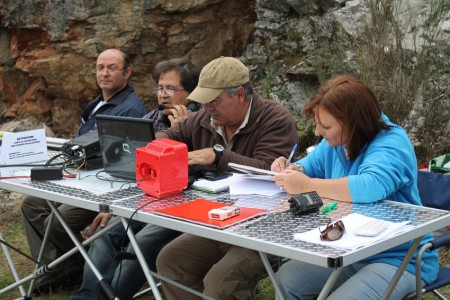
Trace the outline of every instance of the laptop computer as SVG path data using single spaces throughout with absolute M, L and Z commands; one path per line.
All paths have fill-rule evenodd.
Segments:
M 96 115 L 96 121 L 102 157 L 105 172 L 112 176 L 127 179 L 136 180 L 136 148 L 143 147 L 155 139 L 155 135 L 153 126 L 153 122 L 148 119 L 102 115 Z

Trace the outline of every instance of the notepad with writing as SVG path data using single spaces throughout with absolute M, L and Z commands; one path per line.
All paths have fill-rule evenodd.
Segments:
M 218 220 L 209 219 L 208 214 L 210 210 L 226 206 L 227 204 L 217 202 L 199 198 L 193 201 L 170 207 L 156 210 L 153 212 L 156 214 L 174 218 L 198 224 L 219 229 L 224 229 L 236 224 L 258 217 L 262 216 L 267 214 L 267 210 L 263 209 L 244 207 L 240 207 L 240 214 L 238 215 L 222 221 Z

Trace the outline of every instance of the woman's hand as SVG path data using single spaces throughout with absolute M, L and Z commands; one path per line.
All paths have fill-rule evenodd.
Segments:
M 271 171 L 276 172 L 281 172 L 285 169 L 287 161 L 288 160 L 284 157 L 278 157 L 271 165 Z
M 289 163 L 286 167 L 287 159 L 284 157 L 279 157 L 272 163 L 271 167 L 271 171 L 276 172 L 281 172 L 287 169 L 293 170 L 296 171 L 300 171 L 300 165 L 297 165 L 293 163 Z
M 309 181 L 312 179 L 301 172 L 290 169 L 284 169 L 284 171 L 277 175 L 273 176 L 276 184 L 280 187 L 286 192 L 290 194 L 295 194 L 307 192 L 308 190 Z

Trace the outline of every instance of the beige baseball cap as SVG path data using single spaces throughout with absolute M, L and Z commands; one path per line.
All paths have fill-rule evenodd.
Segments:
M 212 101 L 223 91 L 227 88 L 239 86 L 249 82 L 249 70 L 239 59 L 231 57 L 225 57 L 221 57 L 213 60 L 211 62 L 204 66 L 200 74 L 198 85 L 188 97 L 189 100 L 204 104 Z

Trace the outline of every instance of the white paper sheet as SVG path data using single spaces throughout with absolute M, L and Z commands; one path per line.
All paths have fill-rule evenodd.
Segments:
M 24 164 L 34 162 L 45 161 L 48 159 L 47 152 L 47 147 L 45 133 L 45 129 L 36 129 L 38 130 L 33 130 L 14 133 L 4 133 L 2 139 L 2 144 L 0 156 L 0 164 L 9 165 Z
M 234 173 L 233 176 L 229 177 L 230 191 L 230 195 L 255 194 L 271 196 L 284 191 L 276 185 L 274 181 L 265 180 L 261 180 L 248 178 L 245 175 Z
M 408 230 L 414 226 L 406 225 L 410 222 L 408 221 L 398 223 L 388 222 L 389 224 L 388 228 L 375 237 L 358 236 L 352 233 L 354 230 L 373 218 L 368 217 L 359 214 L 353 213 L 341 219 L 344 224 L 346 231 L 340 239 L 335 241 L 322 241 L 320 238 L 320 232 L 318 228 L 302 233 L 298 233 L 294 235 L 294 239 L 296 239 L 308 242 L 324 245 L 331 247 L 342 249 L 354 250 L 365 246 L 383 239 L 385 238 L 394 236 L 399 233 Z M 324 225 L 321 229 L 325 229 Z

